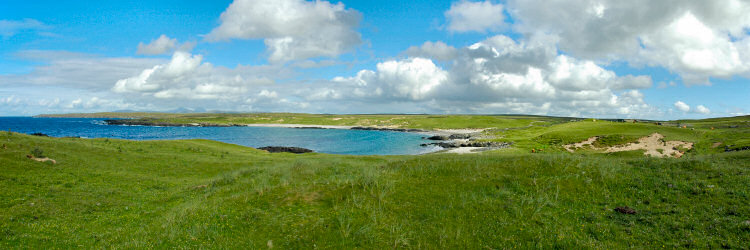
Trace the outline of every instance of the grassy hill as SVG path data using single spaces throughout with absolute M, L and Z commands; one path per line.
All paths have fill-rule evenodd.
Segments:
M 688 129 L 644 123 L 623 123 L 589 120 L 570 123 L 564 118 L 469 116 L 426 116 L 422 119 L 406 119 L 413 124 L 423 124 L 425 128 L 440 128 L 446 124 L 432 119 L 454 120 L 453 127 L 495 127 L 485 132 L 495 140 L 516 142 L 511 149 L 468 155 L 438 154 L 414 156 L 351 156 L 316 154 L 273 154 L 245 147 L 203 140 L 157 141 L 133 141 L 104 139 L 49 138 L 0 131 L 0 248 L 164 248 L 168 247 L 255 248 L 397 248 L 630 248 L 690 247 L 707 248 L 746 248 L 750 233 L 750 151 L 724 153 L 715 143 L 739 145 L 749 137 L 747 118 L 736 118 L 680 122 L 692 125 Z M 681 159 L 646 158 L 637 153 L 564 152 L 561 145 L 595 136 L 607 136 L 609 145 L 623 143 L 654 132 L 665 134 L 666 139 L 696 142 L 696 147 Z M 57 160 L 57 164 L 37 162 L 25 157 L 33 152 Z M 614 208 L 627 206 L 635 210 L 635 214 L 618 213 Z M 330 116 L 306 119 L 313 125 L 324 119 L 337 123 Z M 528 149 L 545 147 L 545 152 L 532 154 Z M 373 116 L 371 122 L 392 119 L 385 116 Z M 288 120 L 289 113 L 277 118 Z

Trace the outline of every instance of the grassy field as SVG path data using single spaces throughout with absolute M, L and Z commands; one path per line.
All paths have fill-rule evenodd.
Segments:
M 748 248 L 750 234 L 750 151 L 723 153 L 724 145 L 741 146 L 750 136 L 748 117 L 674 122 L 691 125 L 688 129 L 644 123 L 620 123 L 588 120 L 569 123 L 565 118 L 480 116 L 423 116 L 422 120 L 409 118 L 408 122 L 430 129 L 446 127 L 436 119 L 457 121 L 446 126 L 494 128 L 485 132 L 496 140 L 515 142 L 514 148 L 471 155 L 435 154 L 415 156 L 351 156 L 316 154 L 272 154 L 250 148 L 203 140 L 163 141 L 133 141 L 105 139 L 48 138 L 0 131 L 0 248 L 172 248 L 269 248 L 515 248 Z M 654 132 L 665 134 L 666 139 L 696 142 L 696 147 L 680 159 L 646 158 L 636 151 L 606 154 L 584 151 L 571 154 L 563 151 L 561 145 L 595 136 L 605 136 L 604 144 L 621 144 Z M 320 124 L 324 120 L 345 123 L 343 116 L 311 115 L 303 124 Z M 57 160 L 57 164 L 37 162 L 25 158 L 33 152 Z M 613 210 L 624 205 L 636 210 L 636 214 L 622 214 Z M 355 117 L 380 121 L 391 119 L 386 116 Z M 285 121 L 297 114 L 275 114 Z M 547 148 L 541 153 L 529 153 L 530 148 Z

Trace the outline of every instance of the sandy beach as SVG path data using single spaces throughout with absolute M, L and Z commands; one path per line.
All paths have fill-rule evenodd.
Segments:
M 293 128 L 311 128 L 332 129 L 350 129 L 356 126 L 348 126 L 326 125 L 321 125 L 299 124 L 249 124 L 245 126 L 252 127 L 272 127 Z

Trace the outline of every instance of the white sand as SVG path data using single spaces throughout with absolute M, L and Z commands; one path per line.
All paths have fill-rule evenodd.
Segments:
M 350 129 L 355 126 L 347 126 L 325 125 L 320 125 L 300 124 L 249 124 L 246 126 L 251 127 L 272 127 L 293 128 L 314 128 L 335 129 Z
M 453 148 L 446 151 L 443 153 L 467 154 L 478 153 L 484 150 L 486 148 L 482 147 L 460 147 L 458 148 Z

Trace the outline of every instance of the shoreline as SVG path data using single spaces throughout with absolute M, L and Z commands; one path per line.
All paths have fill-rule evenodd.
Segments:
M 394 131 L 399 132 L 408 132 L 432 135 L 448 136 L 456 134 L 461 134 L 470 135 L 480 133 L 487 129 L 441 129 L 429 130 L 405 128 L 379 127 L 348 126 L 344 125 L 325 125 L 303 124 L 284 124 L 265 123 L 261 124 L 248 124 L 243 126 L 254 127 L 274 127 L 291 128 L 314 129 L 343 129 L 366 130 Z
M 417 154 L 418 155 L 438 153 L 459 154 L 471 154 L 480 153 L 485 151 L 498 150 L 507 147 L 503 145 L 499 146 L 479 146 L 468 144 L 470 138 L 482 132 L 487 129 L 440 129 L 432 130 L 410 129 L 392 128 L 370 127 L 349 126 L 337 125 L 322 125 L 300 124 L 279 124 L 268 123 L 264 124 L 247 124 L 248 127 L 272 127 L 287 128 L 310 129 L 330 129 L 369 130 L 390 131 L 416 133 L 431 136 L 438 136 L 447 137 L 457 135 L 464 135 L 468 139 L 459 139 L 437 140 L 433 143 L 423 144 L 423 146 L 430 145 L 440 147 L 440 150 Z M 458 146 L 452 147 L 443 147 L 438 144 L 453 144 Z
M 225 124 L 203 123 L 188 123 L 184 124 L 174 123 L 157 123 L 139 120 L 122 119 L 124 120 L 103 120 L 108 125 L 133 126 L 131 125 L 150 126 L 196 127 L 261 127 L 284 128 L 309 129 L 334 129 L 396 132 L 413 133 L 424 135 L 423 139 L 427 139 L 434 142 L 421 144 L 421 146 L 436 146 L 443 149 L 427 153 L 455 153 L 459 154 L 476 153 L 492 150 L 510 147 L 511 143 L 506 143 L 482 141 L 476 141 L 476 138 L 482 138 L 481 134 L 486 129 L 438 129 L 428 130 L 407 128 L 387 127 L 371 127 L 338 125 L 298 124 L 264 123 L 244 124 Z

